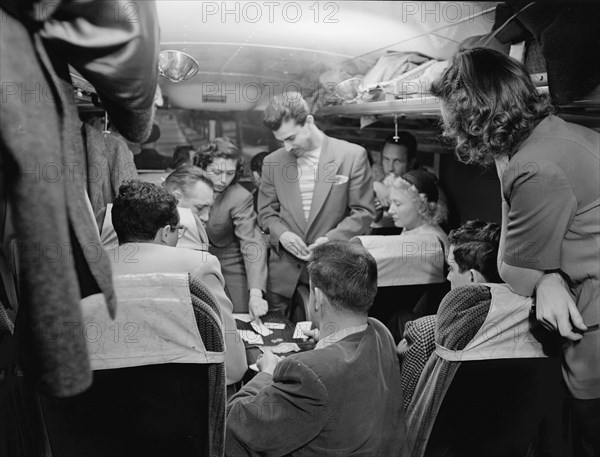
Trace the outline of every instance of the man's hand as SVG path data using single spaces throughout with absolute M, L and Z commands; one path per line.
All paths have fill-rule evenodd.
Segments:
M 272 375 L 278 363 L 282 358 L 278 357 L 269 350 L 265 348 L 263 354 L 257 361 L 257 366 L 261 373 L 262 372 L 267 373 Z
M 308 248 L 300 236 L 290 231 L 286 231 L 281 235 L 279 240 L 284 249 L 296 257 L 302 260 L 307 260 L 310 256 L 310 252 Z
M 316 344 L 319 340 L 319 330 L 320 329 L 316 328 L 315 329 L 307 330 L 303 330 L 304 335 L 308 337 L 308 343 L 312 343 Z
M 330 240 L 326 237 L 324 236 L 316 239 L 308 248 L 311 252 L 316 246 L 326 243 Z
M 265 315 L 268 311 L 268 302 L 262 298 L 262 291 L 259 289 L 251 289 L 249 299 L 249 314 L 253 320 L 257 320 L 261 316 Z
M 560 335 L 572 341 L 577 341 L 581 339 L 583 335 L 574 330 L 578 329 L 582 331 L 588 330 L 581 315 L 568 291 L 563 278 L 558 273 L 551 273 L 545 275 L 538 283 L 536 291 L 536 298 L 535 303 L 537 320 L 547 329 L 551 331 L 558 331 Z

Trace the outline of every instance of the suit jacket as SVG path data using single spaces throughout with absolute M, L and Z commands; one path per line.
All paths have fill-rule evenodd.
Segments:
M 89 124 L 82 124 L 82 134 L 85 146 L 85 163 L 84 172 L 87 184 L 87 191 L 95 214 L 115 199 L 122 181 L 130 179 L 138 179 L 138 174 L 133 159 L 133 155 L 125 141 L 117 135 L 106 135 Z
M 225 357 L 227 381 L 228 384 L 239 382 L 247 369 L 247 364 L 244 344 L 238 333 L 235 321 L 233 317 L 233 306 L 224 290 L 224 281 L 218 260 L 212 255 L 207 252 L 188 249 L 182 249 L 151 243 L 127 243 L 108 251 L 114 275 L 150 273 L 188 273 L 204 282 L 211 289 L 220 305 L 224 327 L 223 331 L 226 347 Z
M 279 240 L 282 233 L 289 230 L 301 237 L 307 245 L 324 235 L 331 240 L 348 240 L 354 236 L 365 234 L 375 216 L 373 187 L 370 168 L 366 152 L 362 147 L 324 135 L 311 207 L 307 222 L 302 206 L 299 184 L 295 172 L 297 168 L 296 156 L 282 148 L 268 155 L 264 161 L 258 200 L 258 217 L 260 226 L 269 234 L 272 248 L 269 259 L 269 274 L 267 290 L 288 297 L 292 297 L 304 263 L 280 247 Z
M 349 335 L 338 342 L 323 348 L 292 355 L 279 362 L 272 376 L 266 373 L 260 373 L 229 401 L 227 408 L 226 454 L 231 457 L 244 456 L 327 456 L 332 455 L 382 457 L 405 455 L 405 425 L 402 407 L 402 392 L 400 386 L 400 366 L 391 334 L 379 321 L 370 318 L 366 331 Z
M 232 249 L 237 250 L 242 256 L 247 277 L 248 288 L 257 288 L 266 291 L 267 273 L 267 250 L 262 240 L 262 234 L 256 220 L 256 215 L 253 205 L 252 194 L 238 184 L 232 184 L 216 198 L 210 212 L 209 220 L 206 228 L 211 245 L 217 248 L 217 252 L 221 249 L 227 250 Z

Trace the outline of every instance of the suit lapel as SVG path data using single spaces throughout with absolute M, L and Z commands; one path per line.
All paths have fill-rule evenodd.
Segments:
M 282 163 L 280 169 L 280 173 L 277 174 L 276 180 L 278 180 L 280 185 L 277 193 L 283 196 L 280 200 L 285 200 L 289 207 L 291 213 L 299 228 L 304 231 L 307 222 L 305 217 L 301 198 L 298 175 L 299 171 L 296 158 L 292 153 L 284 150 Z
M 335 155 L 333 150 L 330 146 L 328 137 L 324 134 L 321 149 L 321 154 L 319 159 L 317 181 L 316 179 L 308 222 L 306 226 L 306 234 L 314 222 L 333 186 L 337 172 L 342 162 L 335 160 Z

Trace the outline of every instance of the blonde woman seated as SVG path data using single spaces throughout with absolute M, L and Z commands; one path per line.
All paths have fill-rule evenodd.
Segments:
M 438 224 L 445 220 L 447 213 L 445 205 L 438 204 L 439 195 L 435 176 L 424 170 L 413 170 L 394 180 L 391 188 L 389 213 L 393 219 L 395 226 L 404 229 L 400 235 L 390 236 L 362 236 L 358 238 L 376 259 L 378 265 L 379 287 L 403 285 L 440 283 L 444 282 L 444 272 L 445 252 L 448 241 L 446 234 Z
M 403 227 L 402 235 L 431 234 L 436 236 L 445 248 L 447 244 L 447 235 L 438 224 L 444 222 L 447 216 L 447 210 L 439 202 L 439 193 L 434 175 L 424 170 L 413 170 L 394 180 L 390 194 L 391 205 L 388 211 L 397 227 Z

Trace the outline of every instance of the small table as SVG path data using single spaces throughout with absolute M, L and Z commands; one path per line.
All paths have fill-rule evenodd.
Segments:
M 306 343 L 301 339 L 294 339 L 293 337 L 295 326 L 281 311 L 271 311 L 260 318 L 263 323 L 273 322 L 271 323 L 284 323 L 286 328 L 280 329 L 270 329 L 273 333 L 267 336 L 262 337 L 264 343 L 263 347 L 275 346 L 283 342 L 294 342 L 300 347 L 301 351 L 312 349 L 314 345 L 310 343 Z M 244 341 L 246 352 L 248 365 L 255 364 L 262 352 L 259 345 L 249 343 Z M 239 330 L 248 330 L 253 331 L 250 322 L 245 322 L 236 318 L 236 325 Z M 277 354 L 282 356 L 286 356 L 294 353 L 294 352 L 283 354 Z

